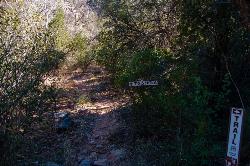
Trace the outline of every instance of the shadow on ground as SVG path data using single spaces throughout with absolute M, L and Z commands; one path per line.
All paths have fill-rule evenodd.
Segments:
M 51 164 L 77 166 L 88 161 L 92 164 L 115 165 L 125 165 L 126 157 L 126 150 L 124 147 L 124 143 L 125 139 L 117 139 L 120 138 L 127 138 L 128 136 L 124 122 L 120 119 L 120 111 L 124 109 L 129 102 L 129 99 L 120 92 L 113 89 L 110 85 L 110 79 L 108 73 L 98 66 L 92 65 L 84 72 L 77 70 L 71 73 L 66 73 L 68 72 L 61 73 L 52 80 L 57 80 L 52 84 L 55 84 L 57 88 L 58 94 L 55 111 L 44 113 L 39 122 L 34 122 L 31 126 L 31 130 L 26 132 L 24 135 L 27 143 L 27 139 L 31 143 L 26 148 L 26 152 L 22 152 L 22 157 L 20 160 L 20 165 L 47 165 Z M 73 125 L 62 133 L 57 133 L 55 126 L 54 114 L 60 112 L 68 112 L 73 122 Z

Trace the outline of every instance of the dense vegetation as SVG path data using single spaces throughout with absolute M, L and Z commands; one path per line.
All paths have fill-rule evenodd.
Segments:
M 47 27 L 44 24 L 42 17 L 39 13 L 26 13 L 25 6 L 21 3 L 16 3 L 17 7 L 13 8 L 6 6 L 0 6 L 0 13 L 0 81 L 0 124 L 1 128 L 0 133 L 0 146 L 1 158 L 0 165 L 15 165 L 17 154 L 18 147 L 22 147 L 22 133 L 27 130 L 34 121 L 41 121 L 43 112 L 54 111 L 57 93 L 53 85 L 48 86 L 44 84 L 45 79 L 61 66 L 67 57 L 74 60 L 68 62 L 67 66 L 78 65 L 86 67 L 90 60 L 84 59 L 86 48 L 86 39 L 79 34 L 75 36 L 71 36 L 65 27 L 64 20 L 64 12 L 58 7 L 54 17 Z
M 170 165 L 223 165 L 226 146 L 229 109 L 233 106 L 247 108 L 247 101 L 249 101 L 249 62 L 250 36 L 249 31 L 241 25 L 238 9 L 233 3 L 217 3 L 213 1 L 177 1 L 173 0 L 167 1 L 159 0 L 155 1 L 112 1 L 100 2 L 102 13 L 105 18 L 103 31 L 99 35 L 100 46 L 98 52 L 97 60 L 113 73 L 114 79 L 117 86 L 127 88 L 129 81 L 141 80 L 159 80 L 160 87 L 130 88 L 126 91 L 131 95 L 133 103 L 134 125 L 135 133 L 140 137 L 150 140 L 158 140 L 159 146 L 165 147 L 160 152 L 164 157 L 152 155 L 141 157 L 146 161 L 141 161 L 137 158 L 136 163 L 144 162 L 153 165 L 158 163 Z M 249 162 L 248 155 L 249 148 L 242 149 L 242 157 L 245 163 Z M 147 150 L 151 155 L 153 147 L 149 146 Z M 249 133 L 246 129 L 244 137 L 249 137 Z M 247 119 L 245 126 L 249 128 L 249 124 Z M 249 147 L 249 142 L 244 143 Z
M 114 87 L 124 90 L 130 96 L 132 113 L 129 121 L 134 133 L 133 140 L 135 147 L 133 154 L 133 165 L 187 165 L 202 166 L 223 165 L 226 151 L 230 107 L 240 107 L 246 110 L 244 125 L 243 146 L 241 153 L 242 166 L 250 163 L 250 116 L 247 112 L 250 92 L 250 31 L 241 24 L 241 18 L 238 7 L 233 3 L 222 3 L 204 0 L 196 1 L 174 0 L 130 0 L 114 0 L 98 1 L 89 2 L 99 11 L 102 29 L 93 45 L 89 46 L 87 38 L 80 32 L 73 35 L 67 29 L 65 25 L 65 17 L 62 9 L 58 7 L 54 17 L 46 27 L 41 22 L 39 14 L 34 14 L 29 18 L 23 19 L 24 14 L 12 8 L 0 7 L 0 132 L 0 151 L 6 160 L 10 161 L 14 157 L 15 143 L 18 134 L 29 126 L 34 117 L 52 109 L 56 96 L 55 88 L 44 85 L 44 78 L 60 67 L 62 63 L 74 69 L 80 67 L 84 70 L 93 60 L 100 65 L 104 66 L 111 74 Z M 128 82 L 137 80 L 157 80 L 160 86 L 128 88 Z M 4 166 L 5 161 L 0 161 Z

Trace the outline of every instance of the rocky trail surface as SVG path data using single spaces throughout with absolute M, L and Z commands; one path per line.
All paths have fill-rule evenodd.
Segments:
M 47 84 L 55 84 L 59 90 L 59 94 L 55 109 L 55 113 L 66 113 L 68 116 L 67 120 L 71 123 L 63 121 L 56 122 L 53 128 L 47 135 L 41 134 L 40 140 L 44 140 L 38 144 L 45 146 L 38 152 L 45 159 L 47 159 L 46 164 L 48 166 L 55 166 L 59 165 L 72 166 L 91 166 L 126 165 L 127 155 L 127 151 L 123 144 L 119 143 L 117 137 L 127 138 L 128 136 L 125 125 L 120 115 L 120 111 L 128 104 L 129 99 L 120 92 L 118 92 L 111 87 L 108 73 L 100 67 L 92 65 L 84 72 L 77 70 L 72 72 L 64 71 L 60 74 L 62 76 L 47 80 Z M 64 123 L 60 125 L 65 130 L 59 131 L 55 128 L 59 126 L 56 123 Z M 38 161 L 35 165 L 39 165 Z
M 125 96 L 122 96 L 113 90 L 110 86 L 109 78 L 107 73 L 99 67 L 92 65 L 87 70 L 85 73 L 78 71 L 73 72 L 71 75 L 67 75 L 63 78 L 60 86 L 65 90 L 72 93 L 70 94 L 66 93 L 66 97 L 75 99 L 68 100 L 68 103 L 59 102 L 58 107 L 61 107 L 60 111 L 68 111 L 72 116 L 73 121 L 78 131 L 75 132 L 78 139 L 82 137 L 83 141 L 82 144 L 77 146 L 78 152 L 72 156 L 74 163 L 71 158 L 67 161 L 70 166 L 70 164 L 82 166 L 94 165 L 98 166 L 113 165 L 122 165 L 122 161 L 124 161 L 126 156 L 126 150 L 122 147 L 118 147 L 110 141 L 111 137 L 118 133 L 122 126 L 122 121 L 119 121 L 119 115 L 118 110 L 127 104 L 128 100 Z M 90 119 L 87 122 L 86 119 Z

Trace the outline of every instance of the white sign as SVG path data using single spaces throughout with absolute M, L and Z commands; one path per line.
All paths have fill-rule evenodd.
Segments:
M 243 117 L 243 109 L 241 108 L 232 108 L 231 111 L 230 127 L 228 147 L 227 153 L 226 166 L 237 166 L 239 162 L 240 141 L 241 136 L 241 132 Z
M 138 80 L 140 81 L 130 82 L 129 81 L 129 86 L 137 87 L 140 86 L 154 86 L 158 85 L 158 81 L 148 81 Z

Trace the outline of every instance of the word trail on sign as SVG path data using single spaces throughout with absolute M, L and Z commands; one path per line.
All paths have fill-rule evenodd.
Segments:
M 239 162 L 240 143 L 241 137 L 241 133 L 243 118 L 243 109 L 241 108 L 231 108 L 230 128 L 229 135 L 228 143 L 228 147 L 226 161 L 226 166 L 238 166 Z

